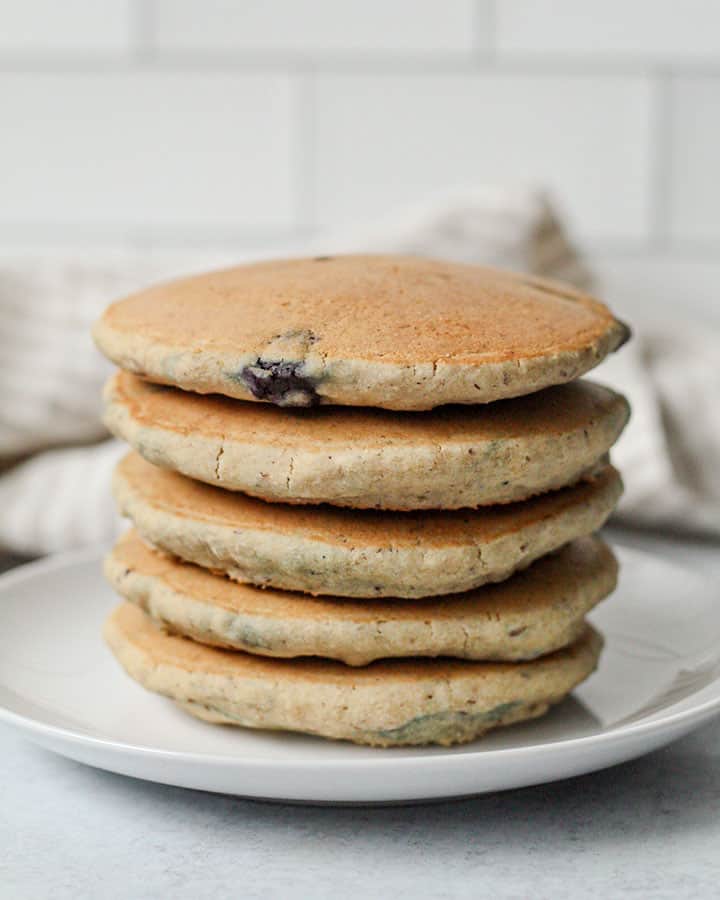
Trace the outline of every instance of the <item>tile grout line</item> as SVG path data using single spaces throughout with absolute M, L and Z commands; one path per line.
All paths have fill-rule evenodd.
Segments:
M 283 73 L 303 71 L 326 75 L 390 76 L 455 75 L 492 75 L 583 78 L 595 77 L 613 80 L 645 76 L 650 71 L 648 62 L 640 59 L 620 59 L 616 58 L 584 60 L 572 56 L 562 57 L 496 55 L 474 48 L 474 56 L 458 53 L 417 53 L 398 59 L 382 53 L 350 56 L 342 56 L 330 53 L 317 55 L 264 52 L 249 52 L 240 56 L 224 51 L 155 52 L 151 7 L 141 0 L 133 0 L 130 31 L 134 55 L 130 58 L 121 54 L 78 54 L 71 56 L 55 54 L 16 54 L 0 52 L 0 73 L 25 74 L 89 74 L 108 71 L 126 71 L 141 63 L 151 71 L 180 71 L 188 74 L 204 71 L 239 74 L 269 72 Z M 677 62 L 671 67 L 674 74 L 720 78 L 720 64 L 697 64 Z
M 134 248 L 148 246 L 170 249 L 192 247 L 213 249 L 215 245 L 232 246 L 237 240 L 261 247 L 267 242 L 304 240 L 317 235 L 317 228 L 304 222 L 286 226 L 203 226 L 199 228 L 166 226 L 143 231 L 124 223 L 99 229 L 91 224 L 63 223 L 48 224 L 41 222 L 15 224 L 3 221 L 0 225 L 0 241 L 4 242 L 4 250 L 11 250 L 15 246 L 24 246 L 27 241 L 73 248 L 81 240 L 84 246 L 89 238 L 93 246 L 101 246 L 107 243 L 114 248 L 119 243 L 132 244 Z M 601 239 L 585 239 L 583 244 L 590 258 L 597 256 L 613 256 L 628 259 L 651 257 L 673 261 L 717 264 L 720 241 L 669 240 L 661 246 L 646 240 L 633 240 L 630 245 L 626 240 Z

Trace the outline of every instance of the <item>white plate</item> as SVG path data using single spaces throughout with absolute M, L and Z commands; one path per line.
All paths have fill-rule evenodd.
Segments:
M 578 775 L 641 755 L 667 743 L 703 723 L 720 710 L 720 607 L 709 583 L 695 574 L 635 550 L 621 549 L 621 588 L 591 617 L 608 640 L 598 673 L 544 719 L 498 731 L 479 741 L 453 749 L 430 748 L 378 750 L 304 736 L 208 726 L 184 714 L 169 701 L 145 692 L 122 672 L 101 641 L 101 624 L 116 599 L 101 577 L 98 551 L 32 564 L 0 577 L 0 717 L 41 745 L 76 760 L 108 770 L 158 782 L 249 797 L 310 802 L 372 803 L 428 800 L 518 787 Z

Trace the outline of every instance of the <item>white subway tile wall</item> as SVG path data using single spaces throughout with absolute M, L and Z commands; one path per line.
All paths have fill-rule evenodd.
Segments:
M 78 225 L 140 232 L 221 227 L 286 226 L 295 220 L 293 153 L 297 142 L 294 113 L 294 83 L 285 73 L 203 72 L 154 71 L 95 71 L 90 78 L 86 72 L 1 73 L 0 78 L 0 120 L 4 134 L 0 146 L 0 176 L 3 180 L 0 225 Z
M 131 25 L 127 0 L 41 0 L 0 0 L 0 55 L 11 58 L 29 54 L 41 61 L 44 55 L 50 59 L 77 54 L 99 56 L 128 52 L 131 44 Z
M 489 3 L 478 4 L 473 0 L 387 0 L 372 2 L 337 0 L 156 0 L 153 17 L 152 45 L 161 51 L 254 51 L 259 52 L 292 51 L 304 57 L 339 53 L 436 54 L 450 53 L 469 54 L 482 42 L 483 46 L 489 46 Z M 481 14 L 482 28 L 475 34 L 475 13 Z
M 720 77 L 690 77 L 674 78 L 671 95 L 672 101 L 671 156 L 672 161 L 670 215 L 672 237 L 677 240 L 703 241 L 720 243 L 720 133 Z
M 571 56 L 586 59 L 608 56 L 623 57 L 638 61 L 650 60 L 660 62 L 717 60 L 720 50 L 720 13 L 717 0 L 499 0 L 497 7 L 497 47 L 500 54 L 542 54 L 554 56 Z
M 317 220 L 325 224 L 378 215 L 385 208 L 411 202 L 424 192 L 491 181 L 546 184 L 560 200 L 578 234 L 595 238 L 645 240 L 651 233 L 647 160 L 651 150 L 651 87 L 644 76 L 613 77 L 485 72 L 472 74 L 320 75 L 315 80 L 315 157 L 317 169 Z
M 647 268 L 656 288 L 664 283 L 658 272 L 679 272 L 710 303 L 709 272 L 716 272 L 720 237 L 720 2 L 713 0 L 384 0 L 4 0 L 0 0 L 0 252 L 90 245 L 143 248 L 197 246 L 280 246 L 331 225 L 371 219 L 440 190 L 498 180 L 547 185 L 576 233 L 615 285 L 636 284 Z

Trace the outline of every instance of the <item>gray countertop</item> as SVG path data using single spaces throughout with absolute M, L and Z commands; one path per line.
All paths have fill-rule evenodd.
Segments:
M 87 768 L 36 748 L 0 725 L 0 899 L 5 900 L 104 898 L 241 898 L 296 897 L 321 898 L 388 897 L 412 892 L 415 897 L 559 898 L 564 897 L 716 898 L 720 890 L 720 719 L 665 749 L 609 770 L 558 783 L 436 805 L 368 809 L 304 807 L 246 801 L 147 783 Z M 717 551 L 657 540 L 654 549 L 720 575 Z
M 402 896 L 464 898 L 652 897 L 673 900 L 717 897 L 720 883 L 720 722 L 716 722 L 663 750 L 610 770 L 554 784 L 436 805 L 371 809 L 302 807 L 259 803 L 147 783 L 90 769 L 40 750 L 0 727 L 3 772 L 0 816 L 0 896 L 5 900 L 111 898 L 260 898 L 275 897 L 340 898 Z

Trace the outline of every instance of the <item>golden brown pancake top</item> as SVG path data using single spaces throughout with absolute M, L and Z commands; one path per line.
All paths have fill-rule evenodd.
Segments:
M 537 357 L 588 348 L 618 325 L 609 309 L 599 301 L 564 285 L 478 266 L 402 256 L 354 255 L 264 262 L 191 277 L 152 287 L 112 304 L 101 319 L 107 327 L 170 347 L 234 353 L 252 352 L 277 339 L 302 345 L 331 360 L 357 360 L 408 365 L 440 361 L 468 365 Z

